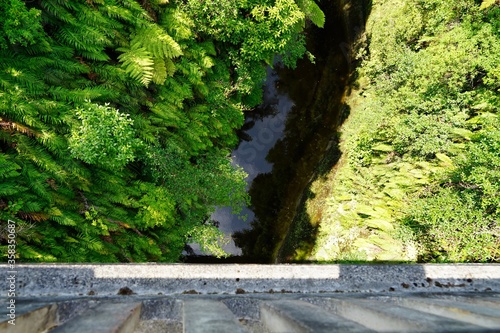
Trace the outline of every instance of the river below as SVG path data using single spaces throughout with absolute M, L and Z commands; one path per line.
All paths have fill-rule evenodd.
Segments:
M 307 29 L 308 48 L 316 58 L 314 64 L 306 59 L 299 61 L 295 70 L 278 67 L 268 69 L 267 80 L 264 87 L 263 104 L 246 115 L 245 123 L 239 133 L 241 139 L 239 145 L 232 153 L 232 161 L 243 168 L 248 174 L 247 182 L 252 203 L 241 212 L 246 218 L 232 214 L 230 208 L 220 208 L 212 215 L 212 219 L 219 222 L 219 229 L 233 239 L 224 249 L 233 256 L 228 261 L 241 262 L 283 262 L 300 247 L 313 241 L 315 231 L 314 218 L 305 216 L 301 207 L 307 197 L 314 195 L 307 189 L 311 181 L 333 167 L 340 155 L 337 146 L 337 128 L 346 111 L 342 101 L 351 65 L 346 54 L 347 39 L 342 15 L 336 6 L 331 5 L 325 11 L 327 19 L 324 29 L 313 27 Z M 213 258 L 191 257 L 186 261 L 217 261 Z

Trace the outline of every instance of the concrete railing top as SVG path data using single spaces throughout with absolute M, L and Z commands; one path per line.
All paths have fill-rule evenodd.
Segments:
M 267 265 L 245 264 L 149 264 L 20 264 L 13 267 L 4 264 L 0 265 L 0 270 L 7 274 L 15 285 L 17 297 L 97 295 L 101 296 L 123 294 L 150 295 L 172 295 L 186 293 L 213 294 L 258 293 L 281 292 L 285 293 L 380 292 L 441 292 L 445 291 L 476 292 L 489 291 L 500 292 L 500 264 L 430 264 L 390 265 L 384 264 L 362 265 Z

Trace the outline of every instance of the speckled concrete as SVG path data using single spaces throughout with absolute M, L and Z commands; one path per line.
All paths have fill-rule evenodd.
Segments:
M 136 294 L 137 295 L 167 295 L 187 293 L 220 294 L 284 292 L 303 293 L 338 292 L 380 292 L 399 291 L 404 292 L 457 291 L 500 291 L 500 265 L 494 264 L 422 265 L 242 265 L 235 264 L 223 265 L 177 264 L 110 264 L 93 265 L 65 264 L 27 264 L 17 266 L 17 296 L 59 296 Z M 8 270 L 6 265 L 0 265 L 0 270 Z
M 381 293 L 374 292 L 338 293 L 280 293 L 198 294 L 157 295 L 71 296 L 18 298 L 20 330 L 0 320 L 0 331 L 7 333 L 37 333 L 56 327 L 55 331 L 68 326 L 71 333 L 102 332 L 96 329 L 108 327 L 107 333 L 116 332 L 115 327 L 126 327 L 129 333 L 192 332 L 202 332 L 233 333 L 239 331 L 252 333 L 303 332 L 332 332 L 336 331 L 366 333 L 370 332 L 487 333 L 500 332 L 500 293 L 489 291 L 458 292 L 454 289 L 442 287 L 442 292 L 434 292 L 432 288 L 420 292 L 392 291 Z M 142 303 L 140 320 L 128 321 L 129 316 L 121 316 L 122 310 Z M 115 314 L 102 314 L 101 320 L 123 318 L 115 325 L 99 323 L 94 318 L 106 308 Z M 33 311 L 41 306 L 50 306 L 52 315 L 38 316 Z M 22 308 L 27 311 L 32 311 L 33 316 L 21 316 Z M 58 320 L 53 320 L 55 313 Z

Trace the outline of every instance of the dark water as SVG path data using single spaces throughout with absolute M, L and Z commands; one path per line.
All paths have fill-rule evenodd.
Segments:
M 252 189 L 255 179 L 264 174 L 272 173 L 273 163 L 268 160 L 269 152 L 284 135 L 286 119 L 294 104 L 286 92 L 278 91 L 280 77 L 275 69 L 268 68 L 268 74 L 264 91 L 263 104 L 258 108 L 246 114 L 245 123 L 240 132 L 241 142 L 231 155 L 234 163 L 242 167 L 248 175 L 247 179 L 248 189 Z M 251 228 L 251 222 L 256 220 L 253 206 L 244 208 L 241 214 L 245 218 L 232 214 L 230 208 L 219 208 L 212 216 L 213 220 L 220 222 L 220 230 L 229 235 Z M 224 249 L 233 255 L 243 255 L 240 247 L 236 246 L 234 240 Z
M 302 243 L 313 242 L 315 227 L 310 221 L 309 217 L 297 218 L 305 213 L 301 208 L 306 198 L 314 194 L 309 191 L 310 182 L 329 170 L 339 158 L 337 130 L 342 114 L 345 110 L 342 100 L 347 83 L 350 64 L 345 52 L 347 37 L 339 8 L 330 4 L 330 8 L 323 8 L 328 17 L 324 29 L 310 27 L 307 31 L 308 49 L 316 56 L 315 65 L 307 60 L 300 60 L 295 69 L 285 69 L 278 66 L 268 69 L 268 75 L 264 90 L 263 104 L 253 111 L 247 113 L 245 123 L 240 132 L 241 142 L 232 153 L 233 162 L 241 166 L 249 175 L 247 181 L 252 204 L 242 212 L 247 216 L 246 221 L 232 214 L 229 208 L 220 208 L 212 215 L 213 219 L 220 222 L 220 229 L 234 240 L 224 249 L 235 256 L 227 260 L 237 262 L 263 262 L 284 261 Z M 205 261 L 214 262 L 213 258 L 191 258 L 187 261 Z

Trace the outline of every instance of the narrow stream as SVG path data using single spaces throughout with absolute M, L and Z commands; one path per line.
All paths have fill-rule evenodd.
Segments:
M 308 48 L 316 57 L 314 65 L 308 60 L 300 60 L 295 69 L 287 69 L 277 66 L 273 69 L 269 68 L 264 90 L 263 105 L 247 113 L 245 123 L 240 132 L 240 144 L 232 153 L 233 162 L 241 166 L 249 174 L 247 181 L 252 204 L 243 210 L 246 220 L 231 214 L 230 208 L 220 208 L 212 215 L 212 219 L 219 222 L 219 228 L 226 234 L 232 236 L 232 242 L 224 249 L 234 256 L 228 261 L 265 263 L 286 260 L 301 244 L 314 241 L 315 225 L 308 216 L 304 217 L 301 207 L 308 196 L 313 195 L 308 188 L 312 180 L 333 167 L 340 155 L 337 148 L 337 128 L 345 110 L 342 100 L 347 83 L 350 67 L 349 59 L 345 56 L 346 36 L 344 21 L 339 4 L 331 4 L 324 10 L 327 16 L 324 30 L 311 26 L 307 31 Z M 215 262 L 215 258 L 191 257 L 186 261 L 202 261 Z
M 248 175 L 246 179 L 249 191 L 255 179 L 261 175 L 271 173 L 273 169 L 273 163 L 268 160 L 269 152 L 284 135 L 286 119 L 294 104 L 286 92 L 281 92 L 277 89 L 280 77 L 275 69 L 269 68 L 263 96 L 263 104 L 256 109 L 246 114 L 245 122 L 239 134 L 241 139 L 239 145 L 231 154 L 233 162 L 243 168 Z M 213 220 L 220 222 L 220 230 L 229 235 L 252 228 L 250 223 L 256 219 L 253 206 L 244 208 L 240 216 L 232 214 L 231 208 L 219 208 L 212 216 Z M 233 239 L 224 249 L 232 255 L 242 255 L 242 249 L 235 244 Z

